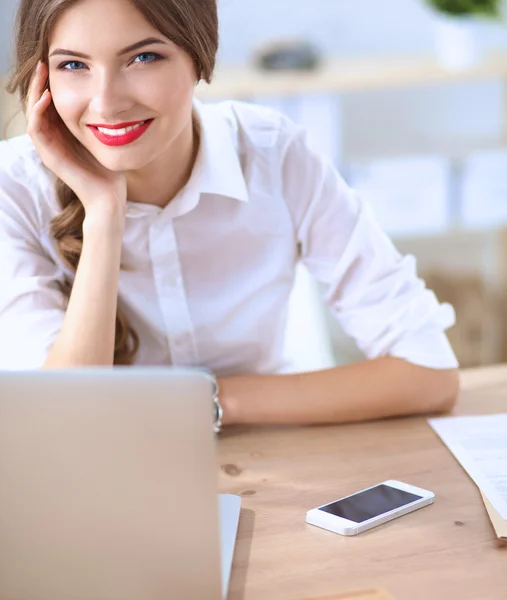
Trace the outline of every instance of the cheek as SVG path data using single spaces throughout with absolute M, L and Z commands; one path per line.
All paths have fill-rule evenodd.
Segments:
M 53 102 L 56 110 L 64 122 L 72 131 L 73 125 L 77 126 L 83 109 L 83 94 L 71 89 L 66 86 L 52 85 L 51 90 L 53 98 Z
M 183 74 L 162 80 L 158 79 L 156 83 L 145 90 L 151 90 L 143 95 L 146 97 L 141 102 L 156 109 L 159 114 L 176 119 L 182 114 L 186 114 L 191 106 L 194 94 L 195 86 L 195 82 L 193 78 Z
M 149 77 L 150 80 L 146 86 L 141 86 L 137 89 L 143 89 L 147 104 L 151 101 L 152 105 L 156 104 L 161 114 L 174 113 L 180 107 L 185 111 L 193 97 L 196 85 L 196 80 L 195 69 L 190 58 L 189 58 L 181 52 L 181 56 L 176 57 L 161 71 L 154 71 Z

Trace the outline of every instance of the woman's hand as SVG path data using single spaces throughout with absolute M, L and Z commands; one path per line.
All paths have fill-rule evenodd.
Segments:
M 69 131 L 58 114 L 52 100 L 51 92 L 46 87 L 48 79 L 48 65 L 40 62 L 31 83 L 27 105 L 28 133 L 45 166 L 72 189 L 84 206 L 87 218 L 92 214 L 125 215 L 125 210 L 127 193 L 126 178 L 124 172 L 114 172 L 107 169 L 96 160 Z

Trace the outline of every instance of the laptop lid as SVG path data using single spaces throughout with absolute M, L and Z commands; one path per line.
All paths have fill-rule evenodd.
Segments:
M 23 598 L 38 600 L 163 600 L 169 598 L 218 600 L 223 595 L 221 590 L 216 459 L 211 410 L 211 386 L 208 377 L 193 371 L 152 368 L 120 368 L 71 371 L 47 371 L 0 374 L 0 600 Z
M 236 495 L 226 494 L 221 494 L 219 498 L 220 520 L 221 553 L 222 563 L 222 587 L 223 599 L 227 598 L 228 593 L 237 534 L 241 509 L 241 497 Z

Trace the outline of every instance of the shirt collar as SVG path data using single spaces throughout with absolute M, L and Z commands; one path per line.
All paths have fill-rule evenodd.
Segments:
M 237 140 L 234 128 L 230 121 L 213 106 L 207 106 L 194 98 L 194 112 L 199 124 L 201 133 L 199 155 L 196 166 L 200 171 L 200 193 L 211 194 L 225 196 L 244 202 L 248 201 L 249 196 L 238 153 Z

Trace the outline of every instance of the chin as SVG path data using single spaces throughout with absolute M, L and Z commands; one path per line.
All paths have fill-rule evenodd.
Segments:
M 128 155 L 108 156 L 102 153 L 99 155 L 95 155 L 96 159 L 107 169 L 114 172 L 133 171 L 139 170 L 146 166 L 150 161 L 144 159 L 137 154 L 133 153 L 129 156 Z

